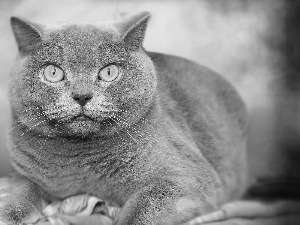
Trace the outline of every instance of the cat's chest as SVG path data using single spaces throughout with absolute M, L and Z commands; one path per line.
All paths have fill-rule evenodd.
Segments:
M 49 194 L 54 197 L 59 198 L 64 198 L 68 196 L 77 194 L 83 192 L 88 192 L 89 187 L 97 185 L 102 174 L 97 173 L 92 163 L 87 162 L 83 159 L 79 158 L 76 160 L 72 160 L 68 159 L 67 162 L 62 159 L 50 160 L 49 163 L 52 161 L 52 166 L 48 164 L 48 168 L 40 169 L 39 172 L 34 175 L 34 179 L 36 179 L 38 184 Z M 55 160 L 56 164 L 53 163 Z
M 131 132 L 126 140 L 124 136 L 121 140 L 103 141 L 70 143 L 67 145 L 61 142 L 57 143 L 50 143 L 46 146 L 51 146 L 51 149 L 43 149 L 43 153 L 37 154 L 33 157 L 27 157 L 25 164 L 32 166 L 27 170 L 27 176 L 31 177 L 37 183 L 41 186 L 43 190 L 52 196 L 61 198 L 80 193 L 92 193 L 103 199 L 109 198 L 114 194 L 112 190 L 116 187 L 124 187 L 130 183 L 139 183 L 143 179 L 150 175 L 150 170 L 156 170 L 152 165 L 154 160 L 150 160 L 152 148 L 156 148 L 157 141 L 152 139 L 148 136 L 147 138 L 142 138 Z M 122 190 L 117 191 L 122 193 Z M 56 152 L 53 152 L 55 148 Z

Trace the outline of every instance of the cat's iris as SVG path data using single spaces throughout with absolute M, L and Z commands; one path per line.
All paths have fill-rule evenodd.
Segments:
M 44 76 L 47 81 L 54 83 L 58 82 L 64 79 L 64 74 L 63 70 L 56 66 L 52 65 L 48 65 L 44 70 Z
M 110 65 L 103 67 L 99 72 L 99 79 L 107 82 L 110 82 L 114 80 L 118 77 L 119 73 L 118 68 L 116 65 L 110 64 Z

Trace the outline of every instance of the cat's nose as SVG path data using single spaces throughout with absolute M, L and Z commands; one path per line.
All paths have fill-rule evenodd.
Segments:
M 77 102 L 78 102 L 79 105 L 84 106 L 87 102 L 91 100 L 93 96 L 91 95 L 93 94 L 73 94 L 73 99 Z

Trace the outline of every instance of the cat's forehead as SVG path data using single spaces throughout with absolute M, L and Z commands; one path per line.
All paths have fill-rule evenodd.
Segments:
M 46 63 L 54 63 L 61 64 L 64 62 L 74 62 L 71 64 L 75 65 L 79 63 L 90 65 L 90 62 L 96 61 L 100 61 L 106 62 L 101 59 L 120 55 L 116 48 L 120 49 L 124 49 L 124 42 L 117 28 L 113 26 L 113 23 L 92 24 L 77 22 L 66 22 L 54 24 L 39 24 L 33 23 L 17 17 L 11 17 L 11 24 L 19 49 L 20 55 L 26 56 L 29 61 L 34 61 Z M 112 54 L 111 52 L 116 53 L 118 54 Z
M 66 25 L 61 25 L 57 27 L 52 26 L 51 28 L 46 31 L 43 41 L 42 47 L 36 56 L 40 60 L 54 63 L 63 64 L 63 63 L 69 67 L 75 69 L 83 66 L 86 68 L 93 67 L 97 64 L 106 64 L 117 59 L 118 57 L 122 57 L 124 53 L 121 42 L 122 40 L 117 30 L 112 26 L 77 24 L 68 24 Z
M 117 30 L 114 26 L 106 24 L 97 25 L 83 24 L 65 24 L 53 29 L 48 29 L 48 33 L 47 37 L 48 41 L 54 41 L 62 47 L 78 47 L 82 46 L 89 47 L 95 47 L 99 46 L 104 43 L 117 42 L 121 40 L 119 34 Z

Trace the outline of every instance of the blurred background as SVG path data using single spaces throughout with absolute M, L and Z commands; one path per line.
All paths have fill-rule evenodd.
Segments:
M 290 20 L 297 21 L 295 10 L 298 6 L 296 1 L 273 0 L 139 0 L 43 0 L 0 0 L 0 176 L 7 174 L 11 169 L 6 144 L 6 133 L 9 128 L 9 104 L 7 98 L 7 89 L 10 71 L 17 53 L 16 45 L 9 23 L 10 15 L 19 16 L 38 23 L 71 20 L 97 21 L 118 20 L 140 11 L 149 11 L 152 15 L 146 35 L 144 45 L 147 50 L 156 51 L 181 56 L 193 60 L 214 70 L 229 80 L 236 88 L 246 103 L 251 119 L 250 127 L 249 148 L 248 152 L 251 177 L 284 175 L 289 177 L 294 168 L 292 160 L 297 154 L 297 145 L 288 146 L 288 144 L 297 143 L 298 138 L 297 101 L 296 68 L 288 74 L 287 69 L 295 68 L 296 60 L 289 64 L 290 58 L 297 58 L 296 37 L 294 33 L 289 36 L 287 30 L 296 31 L 296 22 L 288 28 L 287 24 L 292 24 Z

